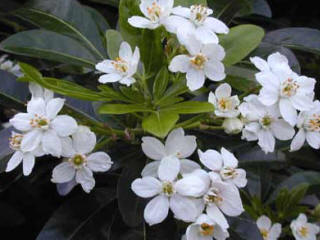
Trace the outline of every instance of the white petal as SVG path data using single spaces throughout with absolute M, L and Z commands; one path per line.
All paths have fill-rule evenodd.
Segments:
M 150 201 L 147 205 L 144 211 L 144 217 L 146 222 L 151 226 L 162 222 L 163 221 L 164 221 L 168 214 L 169 208 L 169 202 L 168 198 L 162 195 L 159 195 Z
M 30 175 L 35 164 L 35 156 L 31 153 L 25 153 L 23 157 L 23 174 L 26 176 Z
M 133 78 L 131 77 L 124 77 L 126 78 L 122 78 L 119 82 L 122 84 L 127 85 L 125 86 L 130 86 L 137 81 Z
M 239 216 L 244 210 L 242 205 L 242 201 L 240 197 L 239 190 L 232 184 L 225 183 L 219 182 L 221 183 L 215 183 L 214 186 L 218 186 L 220 190 L 220 193 L 223 199 L 223 200 L 219 205 L 219 207 L 226 215 L 231 216 Z
M 271 127 L 273 134 L 277 139 L 285 141 L 288 140 L 292 139 L 295 133 L 295 131 L 293 127 L 289 124 L 283 120 L 282 119 L 276 121 L 271 124 Z
M 299 151 L 297 150 L 301 149 L 305 142 L 306 138 L 306 134 L 304 129 L 300 129 L 292 141 L 290 147 L 290 151 Z
M 176 15 L 181 16 L 186 18 L 190 18 L 190 14 L 191 14 L 190 8 L 180 6 L 176 6 L 178 7 L 174 7 L 172 10 L 172 13 Z
M 33 114 L 37 114 L 41 116 L 45 115 L 46 113 L 45 108 L 46 110 L 46 105 L 44 99 L 40 98 L 34 98 L 28 102 L 27 107 L 27 112 Z
M 90 193 L 90 191 L 94 188 L 95 184 L 95 180 L 93 177 L 92 171 L 89 169 L 85 167 L 83 167 L 83 168 L 77 171 L 76 174 L 76 182 L 80 183 L 83 189 L 86 193 Z
M 295 82 L 296 80 L 299 86 L 299 92 L 302 92 L 304 94 L 309 94 L 314 92 L 314 88 L 315 88 L 316 81 L 315 79 L 304 76 L 300 76 L 296 78 L 295 77 Z
M 212 237 L 208 236 L 207 237 L 199 235 L 199 226 L 195 224 L 190 224 L 192 225 L 189 225 L 186 231 L 186 234 L 182 240 L 212 240 Z
M 87 166 L 94 172 L 104 172 L 108 171 L 111 167 L 113 163 L 111 160 L 110 156 L 107 153 L 103 152 L 97 152 L 90 154 L 87 158 Z
M 42 141 L 41 141 L 43 149 L 46 152 L 44 153 L 50 154 L 56 157 L 60 157 L 62 152 L 62 146 L 61 141 L 57 134 L 54 130 L 48 130 L 43 133 Z
M 44 89 L 38 84 L 31 82 L 29 84 L 29 90 L 32 96 L 33 97 L 38 98 L 42 98 L 43 96 Z
M 221 21 L 215 18 L 211 17 L 207 17 L 207 18 L 204 23 L 205 26 L 213 30 L 214 32 L 222 34 L 228 34 L 229 32 L 229 28 Z
M 273 72 L 269 71 L 265 71 L 255 74 L 256 79 L 263 87 L 268 89 L 269 90 L 277 93 L 278 94 L 279 94 L 280 88 L 280 81 L 276 75 Z
M 198 150 L 199 160 L 200 158 L 201 163 L 211 170 L 214 171 L 220 170 L 222 167 L 223 161 L 222 157 L 220 153 L 214 150 L 208 150 L 205 152 L 200 151 L 202 150 Z
M 271 227 L 271 223 L 272 224 L 270 219 L 266 216 L 262 215 L 264 216 L 259 217 L 257 220 L 257 225 L 260 230 L 263 229 L 264 229 L 268 231 L 269 231 Z
M 187 71 L 190 67 L 190 58 L 186 55 L 177 55 L 179 56 L 175 56 L 170 63 L 169 68 L 170 71 L 173 72 L 179 72 L 186 73 Z
M 24 135 L 21 144 L 21 150 L 24 152 L 30 152 L 35 150 L 39 145 L 41 141 L 43 135 L 41 131 L 37 129 L 36 129 L 29 132 Z
M 298 110 L 302 111 L 306 111 L 311 110 L 313 101 L 313 94 L 311 95 L 306 95 L 298 94 L 290 98 L 293 107 L 296 108 Z
M 20 151 L 16 151 L 11 157 L 7 164 L 6 171 L 7 172 L 9 172 L 16 168 L 22 161 L 23 159 L 23 153 Z
M 201 178 L 195 175 L 189 174 L 176 182 L 175 187 L 176 191 L 181 195 L 184 196 L 195 197 L 199 197 L 203 195 L 206 191 L 207 190 L 205 185 Z
M 278 96 L 278 92 L 273 90 L 274 89 L 266 88 L 262 88 L 259 93 L 259 101 L 265 105 L 268 106 L 270 106 L 274 104 L 278 101 L 279 97 Z
M 230 85 L 226 83 L 220 85 L 218 85 L 220 86 L 216 89 L 215 94 L 218 99 L 225 98 L 227 98 L 231 96 L 231 94 L 232 90 Z
M 173 33 L 177 33 L 179 28 L 185 24 L 186 22 L 188 26 L 190 24 L 188 20 L 182 17 L 178 16 L 170 15 L 172 16 L 170 16 L 164 20 L 162 20 L 162 23 L 165 27 L 168 32 Z
M 68 158 L 69 158 L 76 154 L 75 150 L 73 148 L 73 143 L 71 138 L 69 137 L 62 137 L 64 138 L 60 138 L 62 147 L 62 151 L 61 156 Z
M 153 137 L 143 137 L 142 140 L 142 149 L 145 154 L 146 155 L 151 159 L 156 160 L 160 160 L 164 157 L 166 156 L 165 149 L 164 145 L 157 139 Z
M 271 132 L 272 131 L 265 130 L 263 129 L 259 131 L 257 135 L 258 135 L 258 140 L 259 138 L 258 144 L 262 149 L 265 153 L 272 152 L 274 151 L 275 145 L 275 139 Z
M 76 132 L 78 126 L 76 120 L 73 118 L 67 115 L 59 115 L 52 121 L 50 125 L 56 132 L 60 137 L 66 137 Z
M 228 167 L 235 168 L 238 166 L 238 161 L 235 157 L 234 154 L 233 154 L 224 148 L 222 147 L 221 151 L 222 159 L 223 157 L 224 167 Z
M 238 188 L 242 188 L 246 186 L 248 181 L 246 177 L 246 171 L 243 169 L 237 169 L 235 170 L 237 174 L 237 175 L 233 181 L 233 185 L 234 183 Z
M 269 71 L 270 69 L 268 63 L 263 59 L 259 57 L 251 57 L 250 60 L 255 66 L 257 68 L 261 71 Z
M 128 19 L 129 24 L 133 26 L 133 27 L 140 28 L 154 29 L 158 27 L 160 25 L 158 24 L 152 23 L 151 21 L 146 18 L 138 16 L 133 16 Z
M 269 233 L 270 238 L 273 240 L 277 240 L 280 236 L 282 231 L 282 227 L 281 224 L 277 223 L 275 223 L 271 228 L 270 232 Z
M 55 98 L 51 100 L 47 103 L 46 110 L 46 117 L 50 119 L 50 120 L 55 118 L 59 112 L 60 112 L 63 107 L 65 100 L 66 99 L 59 98 Z
M 220 81 L 226 78 L 225 70 L 224 65 L 219 61 L 214 59 L 210 59 L 205 65 L 205 69 L 204 67 L 205 74 L 210 80 L 215 81 Z
M 190 68 L 187 72 L 186 76 L 187 80 L 187 85 L 190 90 L 193 91 L 197 90 L 203 86 L 205 81 L 205 75 L 203 71 L 202 70 L 198 70 L 193 68 Z
M 319 149 L 320 147 L 320 133 L 318 132 L 307 132 L 306 135 L 306 139 L 308 143 L 311 147 L 315 149 Z
M 196 29 L 195 34 L 199 41 L 203 43 L 204 44 L 216 44 L 220 41 L 219 40 L 216 34 L 209 28 L 204 26 L 201 26 Z
M 158 173 L 159 179 L 163 181 L 168 181 L 170 182 L 174 181 L 177 177 L 180 171 L 180 162 L 178 158 L 172 157 L 166 157 L 162 159 L 158 169 Z
M 188 160 L 189 159 L 184 159 L 180 161 L 181 165 L 180 173 L 182 174 L 182 175 L 191 173 L 197 169 L 200 169 L 201 168 L 199 164 L 194 161 Z
M 214 105 L 215 107 L 217 104 L 217 100 L 214 93 L 212 92 L 209 93 L 208 102 Z
M 185 40 L 183 40 L 183 42 L 189 53 L 194 56 L 200 53 L 202 45 L 201 43 L 193 33 L 192 31 L 190 35 L 190 27 L 189 29 L 189 27 L 185 26 L 181 26 L 181 29 L 178 30 L 178 34 L 182 32 L 186 32 L 186 34 L 184 34 Z M 193 25 L 190 22 L 191 26 Z M 186 27 L 188 28 L 186 30 Z
M 219 209 L 215 204 L 211 204 L 213 205 L 208 206 L 206 210 L 207 214 L 211 217 L 210 218 L 215 220 L 215 222 L 223 228 L 225 229 L 229 228 L 229 225 L 225 217 Z
M 72 136 L 74 149 L 76 150 L 76 152 L 83 154 L 90 153 L 94 148 L 96 144 L 96 135 L 87 127 L 83 126 L 79 126 L 77 130 Z
M 122 77 L 120 74 L 116 73 L 112 73 L 108 74 L 105 74 L 99 77 L 98 81 L 101 83 L 105 84 L 106 83 L 110 83 L 119 81 Z
M 55 183 L 63 183 L 71 181 L 75 176 L 75 170 L 73 166 L 68 162 L 64 162 L 58 165 L 54 168 L 52 173 L 52 177 L 51 181 Z
M 120 57 L 128 62 L 130 62 L 133 54 L 132 51 L 131 46 L 126 42 L 122 42 L 120 46 L 119 53 L 119 57 Z
M 221 45 L 217 44 L 205 44 L 202 49 L 202 52 L 210 59 L 214 59 L 218 61 L 222 61 L 224 59 L 225 55 L 226 54 L 224 49 Z
M 145 177 L 143 178 L 139 178 L 133 181 L 131 185 L 131 188 L 135 194 L 139 196 L 139 197 L 146 198 L 154 197 L 154 196 L 159 194 L 160 193 L 162 189 L 162 185 L 160 181 L 153 177 Z
M 279 103 L 279 106 L 281 114 L 284 120 L 288 122 L 291 126 L 295 126 L 297 121 L 297 113 L 296 109 L 292 106 L 291 102 L 287 99 L 281 99 Z
M 27 131 L 31 130 L 32 126 L 31 126 L 30 122 L 33 117 L 31 114 L 25 113 L 17 113 L 11 120 L 10 118 L 10 122 L 13 126 L 15 128 L 18 130 L 23 131 Z
M 144 167 L 144 168 L 141 173 L 141 176 L 144 177 L 148 176 L 153 177 L 157 177 L 158 175 L 158 170 L 160 163 L 160 161 L 154 161 L 149 163 Z
M 192 199 L 185 197 L 178 195 L 180 194 L 176 194 L 171 197 L 170 202 L 170 208 L 174 214 L 174 217 L 178 219 L 182 220 L 186 222 L 191 222 L 195 221 L 200 214 L 200 213 L 196 205 L 197 203 Z
M 105 60 L 96 64 L 95 68 L 99 71 L 105 73 L 113 73 L 117 70 L 114 69 L 114 65 L 112 63 L 114 62 L 111 60 Z
M 268 63 L 269 65 L 273 70 L 279 68 L 289 68 L 289 66 L 288 59 L 283 55 L 278 52 L 271 54 L 268 58 Z

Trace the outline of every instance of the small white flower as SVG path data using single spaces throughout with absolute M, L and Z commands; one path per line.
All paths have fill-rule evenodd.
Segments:
M 260 90 L 259 99 L 264 105 L 270 106 L 275 104 L 279 105 L 281 116 L 293 126 L 296 124 L 297 118 L 297 110 L 303 111 L 307 111 L 311 109 L 314 95 L 315 79 L 303 76 L 299 76 L 294 72 L 290 68 L 286 57 L 277 52 L 269 56 L 267 62 L 264 60 L 258 57 L 251 58 L 251 62 L 262 72 L 257 73 L 256 76 L 257 81 L 262 85 L 262 89 Z
M 215 90 L 215 94 L 211 92 L 209 93 L 209 97 L 208 101 L 214 105 L 215 107 L 215 114 L 220 117 L 230 118 L 234 118 L 238 116 L 239 114 L 239 110 L 237 109 L 240 103 L 240 101 L 237 95 L 233 96 L 231 96 L 232 89 L 230 85 L 226 83 L 223 84 L 222 84 Z
M 35 157 L 39 157 L 45 154 L 42 151 L 41 147 L 39 147 L 33 151 L 31 152 L 23 152 L 21 149 L 21 143 L 25 135 L 14 132 L 12 132 L 12 135 L 10 139 L 10 148 L 14 150 L 15 150 L 15 152 L 9 160 L 7 165 L 6 172 L 9 172 L 16 168 L 22 161 L 23 165 L 23 174 L 26 176 L 30 175 L 34 166 L 35 162 Z
M 37 84 L 32 82 L 30 82 L 29 85 L 29 90 L 32 96 L 32 98 L 43 98 L 46 103 L 55 97 L 53 92 L 49 90 L 44 88 Z
M 165 145 L 157 139 L 153 137 L 142 137 L 142 150 L 151 160 L 157 160 L 146 165 L 142 172 L 142 177 L 149 176 L 157 177 L 158 168 L 162 159 L 167 158 L 174 158 L 181 159 L 180 162 L 181 166 L 180 171 L 181 174 L 185 174 L 190 173 L 195 170 L 201 167 L 195 162 L 185 158 L 190 157 L 195 150 L 197 146 L 196 139 L 194 136 L 186 136 L 182 127 L 174 130 L 168 135 L 166 140 Z
M 305 214 L 300 214 L 297 219 L 292 221 L 290 225 L 292 232 L 296 240 L 316 240 L 316 236 L 320 231 L 320 227 L 315 224 L 308 223 L 307 218 Z
M 201 214 L 203 215 L 200 215 L 196 222 L 188 226 L 187 230 L 186 231 L 186 240 L 213 240 L 211 239 L 220 240 L 224 240 L 228 238 L 229 234 L 227 230 L 223 228 L 207 215 L 205 214 Z
M 245 187 L 247 183 L 246 174 L 246 170 L 238 168 L 238 161 L 233 154 L 224 148 L 222 148 L 220 153 L 214 150 L 207 150 L 205 153 L 198 149 L 198 153 L 201 163 L 205 166 L 212 171 L 218 174 L 222 180 L 227 182 L 233 184 L 238 187 L 241 188 Z
M 186 222 L 190 222 L 195 221 L 200 214 L 202 209 L 198 206 L 202 200 L 195 199 L 195 197 L 200 197 L 205 193 L 206 187 L 201 178 L 196 175 L 190 174 L 179 180 L 177 179 L 180 171 L 180 161 L 176 158 L 166 158 L 162 160 L 158 170 L 158 177 L 152 177 L 149 176 L 137 179 L 133 182 L 131 187 L 134 193 L 143 198 L 153 198 L 147 205 L 144 211 L 144 218 L 149 225 L 157 224 L 163 221 L 167 216 L 170 208 L 174 214 L 175 218 L 180 219 Z
M 295 131 L 293 127 L 287 122 L 280 118 L 281 116 L 278 105 L 266 106 L 262 104 L 259 100 L 258 96 L 254 95 L 250 95 L 243 99 L 246 101 L 242 103 L 239 107 L 240 112 L 244 118 L 245 126 L 242 132 L 242 139 L 246 139 L 248 141 L 254 141 L 258 140 L 258 144 L 262 149 L 266 153 L 274 151 L 275 145 L 275 139 L 284 140 L 289 140 L 293 138 Z
M 106 83 L 119 82 L 122 84 L 129 86 L 136 81 L 133 77 L 137 70 L 140 57 L 139 47 L 136 47 L 133 54 L 130 45 L 126 42 L 122 42 L 119 51 L 119 56 L 114 60 L 105 60 L 101 62 L 96 65 L 96 69 L 101 72 L 106 73 L 99 77 L 99 82 L 104 84 Z
M 238 118 L 226 118 L 223 123 L 222 125 L 224 129 L 224 131 L 228 134 L 237 134 L 241 132 L 243 128 L 244 125 L 242 121 Z
M 291 151 L 296 151 L 300 149 L 306 141 L 307 141 L 310 146 L 315 149 L 319 149 L 320 147 L 320 102 L 317 100 L 313 103 L 312 110 L 308 111 L 304 111 L 299 113 L 297 122 L 297 126 L 299 129 L 298 133 L 297 133 L 292 142 L 290 148 Z
M 20 70 L 20 68 L 18 64 L 14 64 L 11 60 L 6 60 L 7 56 L 8 55 L 3 55 L 0 59 L 0 70 L 2 70 L 7 71 L 11 73 L 17 77 L 21 77 L 23 75 Z
M 73 118 L 67 115 L 58 115 L 64 104 L 64 99 L 56 98 L 50 99 L 47 103 L 43 98 L 37 97 L 28 102 L 27 107 L 27 113 L 17 113 L 9 122 L 18 130 L 25 133 L 25 134 L 21 142 L 21 150 L 24 152 L 33 152 L 41 143 L 44 153 L 54 155 L 52 156 L 61 157 L 62 149 L 61 137 L 65 137 L 74 133 L 77 128 L 77 123 Z
M 281 228 L 281 224 L 278 223 L 272 224 L 271 220 L 266 216 L 263 215 L 258 218 L 256 223 L 264 240 L 276 240 L 280 237 L 282 229 Z
M 185 38 L 190 34 L 194 34 L 198 40 L 205 44 L 212 43 L 218 43 L 219 41 L 218 37 L 217 37 L 216 33 L 225 34 L 229 34 L 229 28 L 221 21 L 215 18 L 209 16 L 213 13 L 212 9 L 202 5 L 193 5 L 189 8 L 179 6 L 174 8 L 173 9 L 172 13 L 181 17 L 182 20 L 177 21 L 179 25 L 177 29 L 177 36 L 180 42 L 183 43 Z
M 225 56 L 225 52 L 222 46 L 215 44 L 203 44 L 199 41 L 198 41 L 194 35 L 189 35 L 185 42 L 185 46 L 190 54 L 188 55 L 179 55 L 174 57 L 171 62 L 168 69 L 172 72 L 179 72 L 186 73 L 187 85 L 190 90 L 194 91 L 200 88 L 204 85 L 205 79 L 206 77 L 213 81 L 222 81 L 225 77 L 225 69 L 223 63 L 221 62 Z
M 91 153 L 96 145 L 96 137 L 94 133 L 90 131 L 88 127 L 83 126 L 79 126 L 77 131 L 72 135 L 72 140 L 69 136 L 62 139 L 63 145 L 63 151 L 62 155 L 66 157 L 64 162 L 56 166 L 53 171 L 52 176 L 52 182 L 57 183 L 65 183 L 75 179 L 77 183 L 81 184 L 84 191 L 88 193 L 92 190 L 95 185 L 95 180 L 93 176 L 93 172 L 104 172 L 108 171 L 111 167 L 113 163 L 109 155 L 103 152 L 99 152 Z

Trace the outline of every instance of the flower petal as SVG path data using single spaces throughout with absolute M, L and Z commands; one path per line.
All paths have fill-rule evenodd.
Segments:
M 318 132 L 307 132 L 306 135 L 306 139 L 308 143 L 311 147 L 315 149 L 319 149 L 320 147 L 320 133 Z
M 275 240 L 279 238 L 281 234 L 282 230 L 282 228 L 281 224 L 277 223 L 275 223 L 271 228 L 269 234 L 270 238 Z
M 119 57 L 127 61 L 128 62 L 130 62 L 132 58 L 133 53 L 130 45 L 126 42 L 122 42 L 120 46 L 119 53 Z
M 61 110 L 63 107 L 65 100 L 66 99 L 58 98 L 54 98 L 49 101 L 46 106 L 46 117 L 50 119 L 50 120 L 54 119 Z
M 284 99 L 284 98 L 280 100 L 279 104 L 280 112 L 284 120 L 288 122 L 291 126 L 295 126 L 297 121 L 297 113 L 296 109 L 292 106 L 291 102 L 287 99 Z
M 10 118 L 10 122 L 13 126 L 13 127 L 20 131 L 24 131 L 23 132 L 31 130 L 32 127 L 30 123 L 33 116 L 31 114 L 25 113 L 17 113 L 11 120 Z
M 37 114 L 41 116 L 44 116 L 46 113 L 45 108 L 46 110 L 46 105 L 44 99 L 40 98 L 34 98 L 30 100 L 27 105 L 27 112 L 33 114 Z
M 186 222 L 192 222 L 196 220 L 197 218 L 201 213 L 197 207 L 197 205 L 196 200 L 186 197 L 178 195 L 180 194 L 176 194 L 171 197 L 170 202 L 170 208 L 174 214 L 174 218 L 182 220 Z
M 158 170 L 160 163 L 160 161 L 155 161 L 148 163 L 144 168 L 141 173 L 141 176 L 144 177 L 150 176 L 151 177 L 158 177 Z
M 94 188 L 95 184 L 95 180 L 93 177 L 92 171 L 88 168 L 87 167 L 83 167 L 83 168 L 77 171 L 76 174 L 76 182 L 80 183 L 83 189 L 86 193 L 90 193 L 90 191 Z
M 248 181 L 246 177 L 246 171 L 243 169 L 237 169 L 235 170 L 237 174 L 237 175 L 235 179 L 233 180 L 233 184 L 235 184 L 238 188 L 242 188 L 246 186 Z
M 42 139 L 43 135 L 41 131 L 37 129 L 35 129 L 29 132 L 24 135 L 21 144 L 21 150 L 24 152 L 30 152 L 35 150 L 39 145 Z
M 8 162 L 7 165 L 6 170 L 4 171 L 9 172 L 13 170 L 22 162 L 23 158 L 23 153 L 20 151 L 16 151 L 11 157 Z
M 111 167 L 113 163 L 111 160 L 110 156 L 107 153 L 103 152 L 97 152 L 90 154 L 87 158 L 87 165 L 92 171 L 97 172 L 104 172 L 108 171 Z
M 75 150 L 73 148 L 73 143 L 71 138 L 69 137 L 62 137 L 64 138 L 60 138 L 61 142 L 62 148 L 61 156 L 68 158 L 69 158 L 76 154 Z
M 131 188 L 134 193 L 140 197 L 145 198 L 149 198 L 159 194 L 162 190 L 162 185 L 160 181 L 153 177 L 146 177 L 142 178 L 139 178 L 133 181 L 131 185 Z
M 223 214 L 215 204 L 211 204 L 213 205 L 208 206 L 206 210 L 206 211 L 210 218 L 215 220 L 215 222 L 223 228 L 225 229 L 229 228 L 229 225 L 224 215 Z
M 95 66 L 96 70 L 97 70 L 104 73 L 114 73 L 117 71 L 114 68 L 113 61 L 111 60 L 102 60 L 104 61 L 100 62 Z
M 219 86 L 215 91 L 215 95 L 218 99 L 225 98 L 229 98 L 231 95 L 232 90 L 231 86 L 227 83 L 226 83 L 219 85 Z
M 31 153 L 25 153 L 23 157 L 23 174 L 26 176 L 30 175 L 35 164 L 35 156 Z
M 162 159 L 158 169 L 158 175 L 160 180 L 162 181 L 166 181 L 173 182 L 177 177 L 180 171 L 180 162 L 178 158 L 172 157 L 166 157 Z
M 172 10 L 172 14 L 184 17 L 185 18 L 190 18 L 191 13 L 190 8 L 179 6 L 175 7 Z
M 200 41 L 204 44 L 217 44 L 219 41 L 219 39 L 217 35 L 209 28 L 205 26 L 201 26 L 196 29 L 195 33 L 199 41 Z
M 76 120 L 73 118 L 67 115 L 59 115 L 51 122 L 51 126 L 56 132 L 60 137 L 66 137 L 76 132 L 78 126 Z
M 143 137 L 142 140 L 142 149 L 145 154 L 146 155 L 151 159 L 156 160 L 160 160 L 164 157 L 166 156 L 165 149 L 164 145 L 157 139 L 153 137 Z
M 223 161 L 222 157 L 220 153 L 214 150 L 207 150 L 206 152 L 202 152 L 199 148 L 198 152 L 199 158 L 202 164 L 206 166 L 209 169 L 213 171 L 217 171 L 221 169 L 223 165 Z
M 180 172 L 182 175 L 187 174 L 189 174 L 196 170 L 201 168 L 199 164 L 194 161 L 193 161 L 186 159 L 182 159 L 184 160 L 180 160 L 181 167 Z
M 271 229 L 272 222 L 271 221 L 268 217 L 263 215 L 264 216 L 259 217 L 257 220 L 257 225 L 259 229 L 264 229 L 268 231 Z
M 116 73 L 111 73 L 109 74 L 105 74 L 99 77 L 98 81 L 103 84 L 107 83 L 111 83 L 119 81 L 122 77 L 120 74 Z
M 229 32 L 229 28 L 221 21 L 215 18 L 211 17 L 207 17 L 207 18 L 204 23 L 204 27 L 205 26 L 209 28 L 215 32 L 221 34 L 228 34 Z
M 250 60 L 255 66 L 257 68 L 261 71 L 269 71 L 270 69 L 268 63 L 263 59 L 259 57 L 251 57 Z
M 43 149 L 46 152 L 44 153 L 50 154 L 56 157 L 60 157 L 62 152 L 62 146 L 61 141 L 57 134 L 54 130 L 47 130 L 47 131 L 43 133 L 42 141 L 41 141 Z
M 143 17 L 137 16 L 133 16 L 128 19 L 129 24 L 134 27 L 139 28 L 155 29 L 155 28 L 159 27 L 159 24 L 153 23 L 148 19 Z
M 222 147 L 221 151 L 221 155 L 223 159 L 224 165 L 224 167 L 228 167 L 235 168 L 238 166 L 238 161 L 235 157 L 233 153 L 229 152 L 229 151 Z
M 176 182 L 175 186 L 176 192 L 183 196 L 194 197 L 199 197 L 204 195 L 207 189 L 206 188 L 206 184 L 202 181 L 203 180 L 196 175 L 190 174 L 189 174 Z
M 297 150 L 301 149 L 305 142 L 306 138 L 306 134 L 304 129 L 302 128 L 301 128 L 296 135 L 292 141 L 290 147 L 290 151 L 299 151 Z
M 220 81 L 226 78 L 225 69 L 223 63 L 219 61 L 214 59 L 211 59 L 207 62 L 206 63 L 204 68 L 205 74 L 210 80 L 215 81 Z
M 295 133 L 295 131 L 293 127 L 282 119 L 275 121 L 271 124 L 271 127 L 273 134 L 277 139 L 285 141 L 288 140 L 292 139 Z
M 163 221 L 164 221 L 168 214 L 169 208 L 169 202 L 168 198 L 162 195 L 159 195 L 150 201 L 147 205 L 144 211 L 144 217 L 146 222 L 151 226 L 162 222 Z
M 179 56 L 175 56 L 170 63 L 169 68 L 170 71 L 173 72 L 179 72 L 186 73 L 187 71 L 190 67 L 190 58 L 186 55 L 177 55 Z
M 205 75 L 203 71 L 202 70 L 198 70 L 193 68 L 190 68 L 187 72 L 186 77 L 187 81 L 187 85 L 190 90 L 193 91 L 200 89 L 204 84 L 205 80 Z
M 96 144 L 96 136 L 88 127 L 84 126 L 79 126 L 77 130 L 72 136 L 74 149 L 79 153 L 84 154 L 90 153 L 94 148 Z
M 275 139 L 271 132 L 267 130 L 261 129 L 258 133 L 257 135 L 259 140 L 258 143 L 258 144 L 262 149 L 265 153 L 272 152 L 274 151 L 275 145 Z
M 75 176 L 75 170 L 73 166 L 68 162 L 64 162 L 62 163 L 61 163 L 54 168 L 52 173 L 52 177 L 51 181 L 55 183 L 63 183 L 71 181 Z

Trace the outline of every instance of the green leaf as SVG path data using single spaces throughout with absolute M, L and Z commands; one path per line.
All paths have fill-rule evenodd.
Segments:
M 169 74 L 168 70 L 166 66 L 165 66 L 161 68 L 161 69 L 158 73 L 155 79 L 153 87 L 153 95 L 155 99 L 156 100 L 160 98 L 164 93 L 168 85 L 169 81 Z
M 258 87 L 259 85 L 255 78 L 255 75 L 256 71 L 255 71 L 241 67 L 233 66 L 226 68 L 227 77 L 224 81 L 228 83 L 234 88 L 240 91 L 247 92 L 245 91 L 250 91 L 250 89 L 254 89 Z
M 195 4 L 202 5 L 200 4 L 205 5 L 207 5 L 207 0 L 175 0 L 174 2 L 176 3 L 173 5 L 177 6 L 181 6 L 190 7 L 192 5 L 197 5 Z
M 120 87 L 120 89 L 121 93 L 129 99 L 130 99 L 132 103 L 144 103 L 145 101 L 144 96 L 138 91 L 128 87 Z
M 1 138 L 0 146 L 0 173 L 4 172 L 7 166 L 7 162 L 9 159 L 10 155 L 14 152 L 9 146 L 9 139 L 11 136 L 11 132 L 13 131 L 13 127 L 9 127 L 11 128 L 7 128 L 0 131 L 0 140 Z
M 118 57 L 119 56 L 119 52 L 120 46 L 123 41 L 121 34 L 118 31 L 114 30 L 108 30 L 106 33 L 107 45 L 107 49 L 109 58 L 114 59 Z
M 106 20 L 104 16 L 97 10 L 96 9 L 91 7 L 85 6 L 85 9 L 89 12 L 97 27 L 99 31 L 100 35 L 100 37 L 104 38 L 104 36 L 107 30 L 111 28 L 109 24 Z M 105 44 L 104 45 L 105 47 Z
M 117 92 L 110 87 L 106 85 L 99 85 L 98 88 L 101 92 L 100 94 L 103 96 L 112 100 L 118 100 L 126 102 L 130 102 L 132 101 L 121 94 L 122 93 Z
M 163 111 L 173 112 L 181 114 L 190 114 L 201 113 L 212 112 L 214 111 L 214 107 L 211 103 L 205 102 L 190 101 L 186 101 L 186 102 L 179 103 L 160 109 Z
M 100 114 L 122 114 L 140 112 L 152 112 L 152 110 L 143 105 L 137 104 L 108 104 L 108 103 L 100 106 L 99 110 L 98 110 Z
M 173 112 L 169 112 L 165 111 L 167 112 L 156 112 L 143 119 L 142 126 L 144 130 L 158 137 L 163 138 L 167 136 L 167 135 L 170 131 L 175 125 L 179 118 L 178 114 Z
M 0 49 L 7 52 L 15 54 L 22 55 L 50 60 L 58 62 L 66 63 L 88 67 L 94 68 L 95 62 L 95 57 L 84 47 L 75 40 L 71 38 L 53 32 L 42 30 L 32 30 L 28 31 L 20 32 L 19 33 L 12 35 L 4 41 L 0 43 Z
M 264 36 L 264 30 L 257 26 L 248 24 L 246 25 L 241 25 L 231 28 L 229 34 L 220 36 L 220 44 L 224 47 L 226 52 L 226 56 L 223 62 L 228 66 L 234 65 L 239 62 L 251 53 L 254 49 L 258 47 Z
M 263 239 L 259 230 L 255 222 L 246 215 L 248 214 L 244 214 L 240 216 L 242 217 L 233 217 L 228 219 L 230 224 L 230 239 L 237 240 L 263 240 Z
M 188 91 L 188 87 L 186 85 L 185 80 L 180 80 L 176 82 L 167 89 L 163 95 L 163 97 L 162 97 L 155 102 L 156 105 L 162 105 L 165 101 L 167 104 L 167 101 L 171 99 Z
M 118 7 L 119 5 L 120 0 L 88 0 L 92 2 L 97 3 L 108 5 L 115 7 Z

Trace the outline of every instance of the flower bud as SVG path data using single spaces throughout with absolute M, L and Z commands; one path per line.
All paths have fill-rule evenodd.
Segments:
M 226 133 L 229 134 L 237 134 L 241 132 L 243 128 L 243 123 L 240 119 L 236 118 L 226 118 L 224 121 L 222 126 L 223 126 Z

